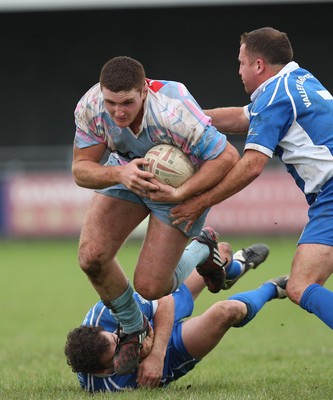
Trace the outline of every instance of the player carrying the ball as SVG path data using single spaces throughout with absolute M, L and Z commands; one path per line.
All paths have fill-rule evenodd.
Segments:
M 185 232 L 186 222 L 176 226 L 171 223 L 170 210 L 176 204 L 162 201 L 153 201 L 149 198 L 160 189 L 152 173 L 142 170 L 147 163 L 144 156 L 149 149 L 160 143 L 175 145 L 192 158 L 193 163 L 200 167 L 196 173 L 177 189 L 179 202 L 216 186 L 240 158 L 238 152 L 216 128 L 211 125 L 211 118 L 207 117 L 183 84 L 178 82 L 147 79 L 142 64 L 128 56 L 114 57 L 103 66 L 99 81 L 80 100 L 75 111 L 76 129 L 73 156 L 72 170 L 76 183 L 80 186 L 96 190 L 89 205 L 81 233 L 79 247 L 79 263 L 99 295 L 102 301 L 123 329 L 114 359 L 115 370 L 119 374 L 125 374 L 138 367 L 140 347 L 149 330 L 149 323 L 132 297 L 133 289 L 116 258 L 117 253 L 132 231 L 149 215 L 149 224 L 136 266 L 133 283 L 135 288 L 145 299 L 156 299 L 175 291 L 192 272 L 194 263 L 192 257 L 186 253 L 181 257 L 189 238 L 200 234 L 208 209 L 203 212 L 190 231 Z M 219 291 L 224 285 L 224 261 L 214 254 L 214 247 L 206 244 L 212 238 L 203 236 L 198 242 L 196 258 L 212 255 L 212 260 L 206 272 L 202 266 L 201 272 L 214 287 L 214 291 Z M 104 166 L 100 161 L 110 152 L 108 159 Z

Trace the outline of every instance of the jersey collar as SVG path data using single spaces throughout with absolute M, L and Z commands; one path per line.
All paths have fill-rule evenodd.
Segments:
M 295 70 L 299 68 L 299 66 L 296 62 L 292 61 L 287 64 L 275 75 L 264 82 L 252 93 L 251 97 L 250 97 L 252 102 L 256 100 L 259 95 L 264 91 L 266 86 L 271 82 L 277 78 L 282 76 Z

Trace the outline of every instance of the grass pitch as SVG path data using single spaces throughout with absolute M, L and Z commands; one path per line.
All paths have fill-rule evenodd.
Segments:
M 63 349 L 67 332 L 80 324 L 86 312 L 99 298 L 78 266 L 76 255 L 77 251 L 77 241 L 5 241 L 0 241 L 1 271 L 0 295 L 1 305 L 0 346 L 0 400 L 38 400 L 91 399 L 90 395 L 80 389 L 75 376 L 66 364 Z M 107 399 L 113 396 L 119 399 L 157 399 L 194 400 L 208 399 L 245 400 L 292 399 L 299 400 L 314 399 L 333 399 L 332 364 L 332 331 L 314 316 L 307 313 L 286 299 L 270 301 L 250 324 L 243 328 L 230 330 L 214 351 L 184 378 L 164 389 L 128 391 L 120 393 L 97 394 L 93 397 L 98 400 Z M 195 314 L 200 313 L 216 300 L 227 298 L 230 294 L 254 288 L 270 278 L 288 273 L 297 238 L 292 237 L 244 238 L 225 238 L 230 241 L 235 251 L 257 241 L 263 241 L 271 247 L 271 253 L 265 264 L 250 272 L 229 291 L 214 295 L 205 290 L 196 303 Z M 131 280 L 140 244 L 136 242 L 128 242 L 120 252 L 119 259 Z M 326 286 L 332 290 L 333 286 L 330 280 Z

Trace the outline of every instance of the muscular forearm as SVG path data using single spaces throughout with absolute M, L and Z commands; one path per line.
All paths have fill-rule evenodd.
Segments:
M 121 177 L 119 177 L 122 166 L 105 166 L 101 164 L 101 160 L 102 160 L 106 150 L 106 146 L 103 144 L 96 145 L 84 148 L 73 147 L 73 152 L 72 173 L 76 183 L 80 186 L 91 189 L 101 189 L 118 183 Z
M 213 188 L 199 195 L 198 199 L 204 208 L 210 207 L 223 201 L 242 190 L 258 177 L 262 172 L 269 158 L 260 152 L 250 150 L 252 151 L 247 151 L 243 158 L 239 161 L 237 163 L 220 183 Z
M 123 167 L 111 166 L 113 167 L 100 165 L 96 162 L 85 160 L 87 161 L 80 161 L 73 163 L 72 167 L 72 171 L 76 184 L 79 186 L 91 189 L 100 189 L 108 187 L 118 183 L 119 181 L 119 169 Z
M 178 205 L 171 210 L 171 216 L 173 219 L 173 224 L 176 225 L 186 222 L 186 231 L 189 231 L 195 220 L 197 220 L 204 210 L 217 204 L 223 201 L 242 190 L 261 174 L 269 158 L 267 155 L 254 150 L 246 150 L 242 159 L 240 159 L 224 178 L 214 187 Z
M 100 164 L 106 149 L 104 144 L 100 144 L 90 147 L 81 149 L 74 146 L 73 155 L 72 172 L 76 183 L 80 186 L 91 189 L 103 189 L 114 185 L 120 183 L 140 196 L 147 192 L 157 190 L 159 187 L 148 181 L 154 176 L 152 173 L 142 170 L 142 166 L 148 162 L 144 159 L 135 159 L 127 164 L 121 165 L 109 165 L 107 166 Z
M 174 298 L 170 295 L 158 300 L 158 307 L 154 317 L 154 338 L 151 350 L 142 360 L 139 366 L 137 377 L 138 386 L 157 387 L 159 386 L 163 375 L 164 363 L 167 347 L 171 334 L 174 322 Z
M 249 122 L 245 115 L 242 107 L 222 107 L 206 110 L 204 110 L 205 114 L 212 118 L 212 124 L 219 130 L 223 132 L 232 133 L 246 133 L 249 126 Z
M 182 201 L 200 192 L 206 191 L 214 186 L 223 179 L 223 178 L 232 168 L 240 158 L 238 151 L 228 142 L 226 148 L 222 154 L 219 157 L 213 160 L 208 161 L 203 164 L 198 172 L 181 186 L 178 191 L 179 201 Z
M 152 348 L 151 353 L 160 357 L 165 357 L 167 347 L 171 334 L 174 322 L 174 300 L 171 294 L 160 299 L 159 300 L 159 304 L 156 313 L 154 317 L 154 340 Z

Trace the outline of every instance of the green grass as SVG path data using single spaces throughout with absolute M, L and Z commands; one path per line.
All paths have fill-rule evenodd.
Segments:
M 80 324 L 86 312 L 98 297 L 83 273 L 79 269 L 76 257 L 77 242 L 72 240 L 62 241 L 4 241 L 0 242 L 1 266 L 0 298 L 1 302 L 0 327 L 0 399 L 13 400 L 38 400 L 91 399 L 91 396 L 81 391 L 74 375 L 66 364 L 63 349 L 67 331 Z M 262 399 L 333 399 L 333 383 L 331 378 L 332 352 L 332 332 L 314 316 L 308 314 L 287 300 L 276 300 L 267 304 L 252 323 L 243 328 L 230 330 L 214 351 L 205 358 L 192 372 L 166 389 L 129 391 L 115 394 L 100 394 L 93 397 L 98 400 L 109 399 L 111 395 L 121 399 L 192 399 L 225 399 L 229 400 Z M 195 313 L 200 313 L 216 300 L 225 298 L 234 292 L 253 289 L 269 278 L 288 273 L 296 242 L 295 237 L 273 238 L 233 238 L 228 238 L 235 250 L 257 241 L 264 241 L 271 247 L 271 254 L 267 262 L 255 271 L 251 271 L 229 291 L 213 295 L 206 290 L 197 301 Z M 128 242 L 121 252 L 119 258 L 131 280 L 140 244 Z M 333 289 L 332 283 L 328 282 L 327 288 Z

